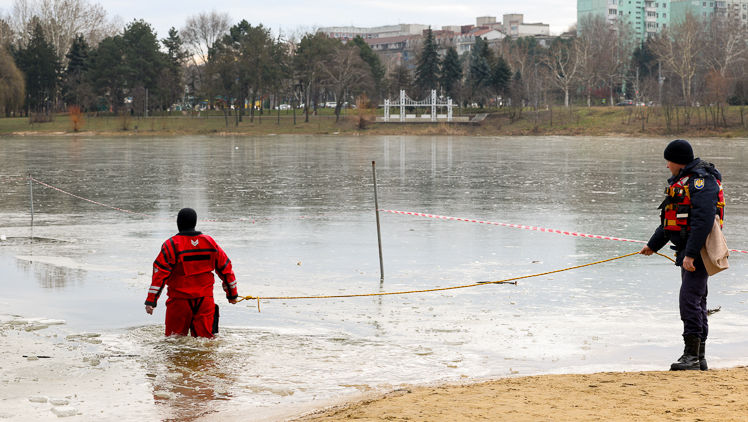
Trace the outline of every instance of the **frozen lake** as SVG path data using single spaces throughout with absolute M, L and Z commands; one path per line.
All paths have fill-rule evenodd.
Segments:
M 492 285 L 413 295 L 336 299 L 263 301 L 260 314 L 254 301 L 229 306 L 217 285 L 216 296 L 221 308 L 221 336 L 215 341 L 163 338 L 164 297 L 151 317 L 143 309 L 152 263 L 163 241 L 176 232 L 175 213 L 186 205 L 198 210 L 198 229 L 214 237 L 232 259 L 241 295 L 266 296 L 344 295 L 447 287 L 550 271 L 639 251 L 639 243 L 584 238 L 505 227 L 381 213 L 385 281 L 380 284 L 371 164 L 376 160 L 380 208 L 461 217 L 642 240 L 647 240 L 658 223 L 658 208 L 669 172 L 661 155 L 667 139 L 404 137 L 270 136 L 266 137 L 88 138 L 0 138 L 0 245 L 0 418 L 15 420 L 54 420 L 69 414 L 68 420 L 200 420 L 220 416 L 225 420 L 275 420 L 362 393 L 394 389 L 401 385 L 552 373 L 667 369 L 683 348 L 678 308 L 679 270 L 662 257 L 637 256 L 566 272 L 521 280 L 517 285 Z M 748 364 L 748 254 L 732 253 L 731 269 L 710 279 L 709 307 L 722 309 L 710 318 L 709 363 L 714 368 Z M 748 139 L 701 139 L 692 141 L 697 156 L 715 163 L 723 173 L 727 204 L 725 232 L 730 248 L 748 250 Z M 34 225 L 31 229 L 29 175 L 59 190 L 33 183 Z

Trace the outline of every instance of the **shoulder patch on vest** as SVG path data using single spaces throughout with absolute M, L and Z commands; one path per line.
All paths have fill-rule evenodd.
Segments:
M 694 180 L 694 187 L 697 189 L 701 189 L 703 188 L 705 183 L 703 178 L 698 178 Z

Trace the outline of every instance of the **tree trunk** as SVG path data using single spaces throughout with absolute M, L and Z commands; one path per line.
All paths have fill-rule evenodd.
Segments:
M 310 106 L 311 90 L 311 84 L 308 84 L 305 94 L 305 103 L 304 107 L 305 113 L 305 123 L 309 123 L 309 110 Z
M 250 104 L 250 122 L 254 124 L 255 109 L 256 95 L 254 91 L 253 91 L 251 95 Z

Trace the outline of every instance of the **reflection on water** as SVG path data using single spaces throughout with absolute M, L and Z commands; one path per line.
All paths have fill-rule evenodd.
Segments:
M 81 269 L 71 268 L 68 266 L 63 266 L 58 263 L 51 263 L 35 262 L 33 256 L 27 256 L 17 260 L 17 268 L 21 270 L 28 275 L 33 273 L 33 278 L 37 281 L 40 287 L 47 289 L 61 289 L 72 284 L 82 283 L 85 277 L 85 271 Z M 63 257 L 62 259 L 55 259 L 55 261 L 66 261 Z
M 214 412 L 212 402 L 230 399 L 232 386 L 236 380 L 232 374 L 235 369 L 231 364 L 233 360 L 220 339 L 213 341 L 188 337 L 167 338 L 155 344 L 151 353 L 146 353 L 149 358 L 145 363 L 146 376 L 152 380 L 154 401 L 160 406 L 169 409 L 163 412 L 167 416 L 165 420 L 182 421 L 191 421 Z
M 142 214 L 134 215 L 92 204 L 41 186 L 34 190 L 35 236 L 65 242 L 18 242 L 29 233 L 28 185 L 23 179 L 0 186 L 0 233 L 14 241 L 0 244 L 0 279 L 5 309 L 25 316 L 67 320 L 66 330 L 103 332 L 94 372 L 87 363 L 80 373 L 95 380 L 121 365 L 123 390 L 110 395 L 116 409 L 79 404 L 81 411 L 124 420 L 197 420 L 231 416 L 258 419 L 284 409 L 374 389 L 390 389 L 406 383 L 574 371 L 661 369 L 676 357 L 681 343 L 677 303 L 678 270 L 662 258 L 637 256 L 569 272 L 522 280 L 516 285 L 495 285 L 415 295 L 342 299 L 265 301 L 259 314 L 253 301 L 223 306 L 221 336 L 215 341 L 163 338 L 163 301 L 151 317 L 142 310 L 153 260 L 162 242 L 176 232 L 174 219 L 179 207 L 190 206 L 199 211 L 198 229 L 214 237 L 232 259 L 241 295 L 271 296 L 343 295 L 446 287 L 550 271 L 634 252 L 639 245 L 509 228 L 390 214 L 381 215 L 385 279 L 380 285 L 370 161 L 376 161 L 380 207 L 647 240 L 657 223 L 657 210 L 668 173 L 662 158 L 665 139 L 567 138 L 358 137 L 276 136 L 272 137 L 129 139 L 3 139 L 0 153 L 11 174 L 27 174 L 82 197 Z M 734 255 L 729 269 L 710 280 L 710 308 L 723 307 L 711 318 L 710 363 L 716 367 L 744 363 L 744 347 L 748 345 L 748 256 Z M 748 205 L 747 140 L 695 140 L 693 144 L 702 158 L 715 162 L 724 175 L 728 206 L 725 234 L 731 247 L 748 250 Z M 98 392 L 84 384 L 76 393 L 94 403 Z M 225 300 L 217 286 L 217 303 Z

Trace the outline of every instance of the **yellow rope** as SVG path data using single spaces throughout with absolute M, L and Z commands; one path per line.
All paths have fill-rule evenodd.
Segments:
M 547 275 L 599 264 L 628 257 L 638 254 L 640 252 L 634 252 L 616 257 L 585 264 L 570 267 L 541 273 L 515 277 L 493 281 L 480 281 L 472 284 L 449 287 L 418 290 L 401 291 L 360 294 L 334 295 L 302 296 L 240 296 L 236 303 L 246 300 L 257 300 L 258 313 L 260 310 L 260 300 L 283 300 L 306 299 L 319 299 L 342 298 L 397 295 L 442 291 L 466 288 L 489 284 L 517 284 L 517 280 Z M 674 262 L 673 259 L 660 253 L 655 253 L 666 258 Z

